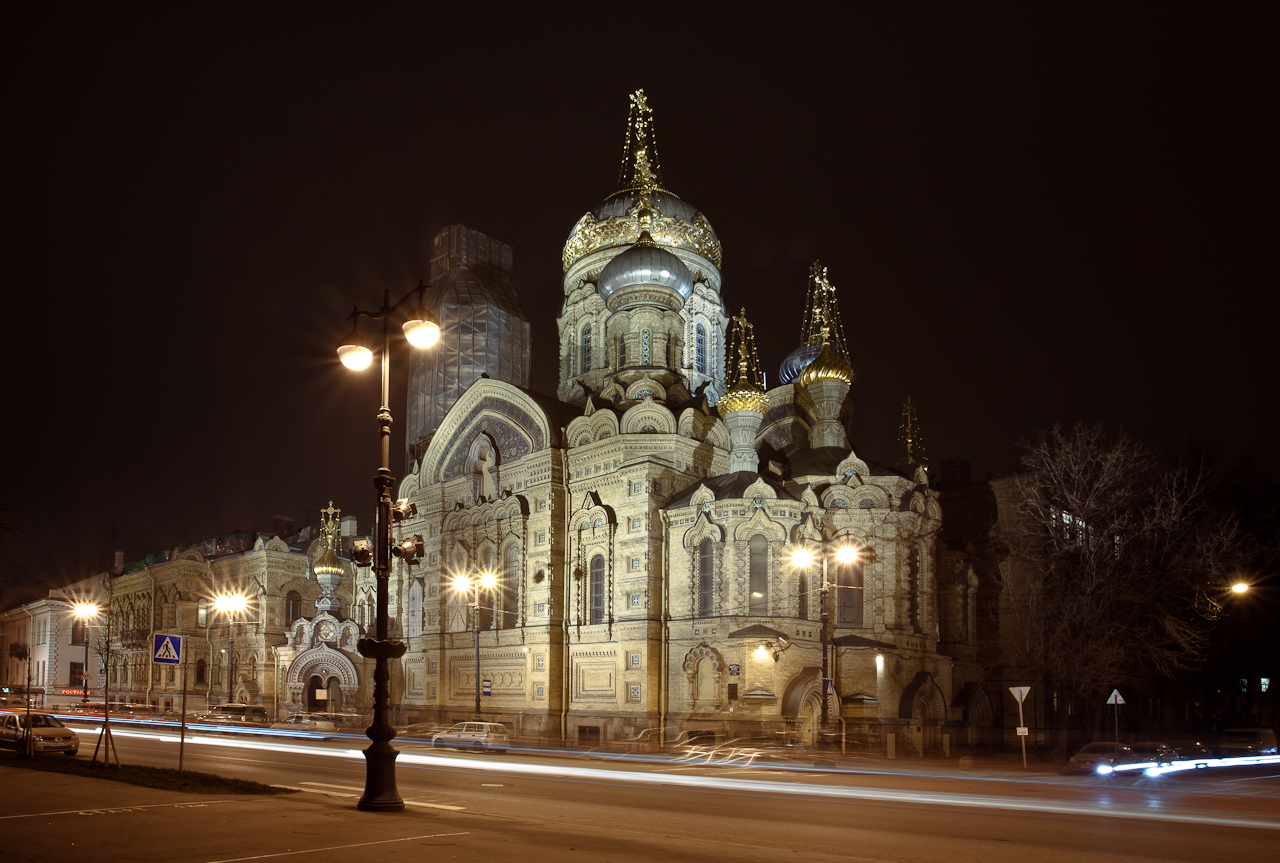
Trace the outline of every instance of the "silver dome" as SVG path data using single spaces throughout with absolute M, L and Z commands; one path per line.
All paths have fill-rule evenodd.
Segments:
M 780 381 L 784 384 L 791 383 L 798 378 L 803 369 L 811 363 L 821 350 L 821 344 L 803 344 L 791 352 L 783 361 L 779 370 Z M 852 368 L 853 364 L 850 359 L 841 353 L 832 345 L 833 353 Z
M 639 285 L 658 285 L 676 290 L 686 301 L 692 295 L 693 278 L 687 267 L 673 254 L 656 246 L 644 245 L 635 245 L 615 257 L 605 266 L 598 280 L 598 294 L 603 299 L 622 289 Z
M 658 191 L 650 191 L 647 196 L 656 209 L 665 217 L 674 218 L 691 223 L 699 212 L 696 208 L 675 195 Z M 598 221 L 614 218 L 625 217 L 640 199 L 640 193 L 635 190 L 628 190 L 611 195 L 605 202 L 591 211 L 591 215 Z

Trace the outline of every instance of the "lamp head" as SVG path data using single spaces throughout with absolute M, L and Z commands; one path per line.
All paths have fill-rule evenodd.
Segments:
M 351 558 L 358 566 L 367 567 L 371 565 L 373 560 L 374 550 L 372 543 L 368 540 L 359 539 L 352 541 L 351 554 Z
M 452 584 L 455 590 L 462 591 L 469 591 L 471 588 L 471 579 L 465 575 L 459 575 L 454 577 Z
M 426 349 L 436 344 L 440 337 L 440 325 L 434 315 L 423 306 L 418 306 L 410 313 L 409 317 L 402 326 L 406 338 L 414 347 Z
M 836 556 L 838 562 L 848 564 L 857 561 L 858 557 L 858 550 L 851 546 L 842 546 L 837 551 Z
M 480 584 L 485 588 L 490 589 L 496 586 L 497 582 L 497 579 L 495 574 L 491 572 L 483 572 L 480 577 Z
M 95 617 L 99 614 L 100 609 L 95 603 L 85 602 L 76 602 L 72 608 L 73 614 L 76 618 L 82 620 Z
M 805 548 L 801 548 L 792 552 L 791 559 L 793 565 L 799 567 L 807 567 L 813 563 L 814 557 L 813 553 L 809 550 Z
M 1249 585 L 1244 582 L 1236 582 L 1231 587 L 1232 591 L 1237 594 L 1243 594 L 1249 590 Z
M 364 338 L 360 335 L 356 326 L 356 317 L 353 311 L 352 321 L 353 325 L 352 331 L 337 345 L 337 352 L 343 365 L 352 370 L 359 371 L 368 367 L 372 361 L 372 352 Z
M 215 597 L 213 605 L 215 610 L 223 612 L 236 612 L 244 610 L 248 606 L 248 601 L 245 596 L 237 594 L 223 594 Z

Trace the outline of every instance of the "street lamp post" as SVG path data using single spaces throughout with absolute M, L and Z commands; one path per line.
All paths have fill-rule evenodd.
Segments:
M 234 700 L 234 663 L 235 659 L 234 648 L 234 634 L 235 614 L 247 608 L 248 601 L 245 596 L 236 594 L 224 594 L 215 597 L 213 605 L 214 609 L 227 615 L 228 629 L 228 671 L 227 702 L 231 704 Z
M 824 734 L 828 729 L 829 719 L 829 699 L 827 690 L 829 685 L 829 597 L 827 541 L 824 535 L 819 541 L 819 554 L 821 558 L 820 607 L 821 672 L 822 678 L 820 701 L 821 710 L 820 729 Z M 807 569 L 814 561 L 814 553 L 807 548 L 801 548 L 792 553 L 792 564 Z M 849 545 L 840 545 L 835 552 L 838 562 L 848 564 L 856 562 L 859 550 Z
M 395 762 L 399 752 L 390 744 L 396 733 L 389 721 L 389 660 L 401 658 L 408 646 L 402 642 L 390 639 L 388 619 L 392 505 L 390 491 L 394 482 L 389 466 L 390 438 L 392 417 L 389 406 L 390 370 L 390 325 L 393 315 L 416 294 L 418 301 L 402 328 L 408 341 L 415 347 L 429 348 L 439 340 L 439 324 L 423 305 L 426 286 L 420 282 L 419 287 L 392 305 L 389 291 L 384 292 L 383 306 L 377 312 L 352 311 L 352 332 L 339 344 L 337 351 L 342 364 L 355 371 L 369 367 L 374 354 L 357 330 L 358 317 L 367 317 L 382 320 L 381 371 L 381 406 L 376 415 L 380 437 L 380 465 L 373 479 L 377 495 L 376 543 L 373 559 L 376 582 L 376 638 L 361 638 L 356 647 L 362 656 L 375 659 L 373 722 L 365 731 L 372 744 L 366 749 L 366 784 L 356 808 L 365 811 L 403 811 L 405 805 L 396 787 Z
M 85 602 L 77 602 L 72 606 L 72 611 L 75 618 L 80 621 L 84 642 L 84 666 L 82 670 L 82 703 L 87 703 L 89 696 L 89 647 L 88 621 L 98 615 L 100 609 L 95 603 Z
M 477 573 L 475 577 L 463 576 L 458 576 L 454 581 L 455 588 L 464 592 L 468 590 L 473 590 L 472 612 L 475 656 L 475 721 L 481 721 L 481 715 L 480 647 L 479 643 L 480 629 L 480 587 L 490 590 L 495 587 L 497 582 L 496 577 L 492 572 L 485 571 L 481 573 Z

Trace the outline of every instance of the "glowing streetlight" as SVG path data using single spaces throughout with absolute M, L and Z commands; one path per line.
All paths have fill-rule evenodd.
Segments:
M 1249 590 L 1249 584 L 1242 582 L 1237 582 L 1230 587 L 1232 591 L 1237 594 L 1243 594 Z
M 826 538 L 820 540 L 821 573 L 820 592 L 820 633 L 822 657 L 821 665 L 822 683 L 821 712 L 821 729 L 825 732 L 828 726 L 829 716 L 829 698 L 827 693 L 829 674 L 829 610 L 828 605 L 829 585 L 827 571 L 827 561 Z M 815 561 L 815 555 L 809 548 L 801 547 L 793 551 L 791 557 L 792 565 L 797 568 L 808 569 Z M 836 550 L 835 554 L 837 561 L 843 564 L 851 564 L 857 561 L 859 557 L 858 548 L 848 545 L 841 545 Z
M 89 648 L 88 621 L 98 616 L 100 609 L 96 603 L 82 601 L 74 603 L 72 610 L 73 616 L 80 621 L 83 628 L 84 638 L 84 664 L 82 676 L 82 703 L 87 703 L 89 694 Z
M 228 675 L 227 698 L 228 703 L 234 701 L 235 658 L 234 649 L 234 631 L 235 615 L 248 607 L 248 598 L 239 594 L 218 594 L 213 601 L 213 608 L 227 616 L 228 628 Z
M 497 577 L 492 571 L 477 572 L 475 578 L 467 575 L 456 575 L 453 580 L 453 588 L 461 593 L 472 592 L 473 599 L 471 603 L 473 624 L 475 659 L 475 721 L 481 721 L 481 693 L 479 640 L 480 626 L 479 605 L 481 588 L 492 590 L 497 584 Z
M 383 306 L 375 312 L 352 310 L 352 330 L 337 347 L 338 359 L 348 368 L 357 371 L 367 368 L 374 359 L 371 346 L 357 331 L 360 316 L 382 321 L 381 364 L 381 406 L 376 415 L 380 436 L 380 465 L 373 479 L 378 498 L 375 555 L 372 561 L 376 582 L 375 635 L 360 639 L 356 646 L 361 655 L 375 660 L 373 720 L 365 732 L 372 744 L 365 749 L 366 775 L 364 792 L 356 804 L 363 811 L 404 811 L 404 803 L 396 787 L 395 762 L 399 752 L 390 744 L 397 734 L 389 721 L 390 681 L 389 660 L 404 656 L 407 644 L 389 637 L 389 577 L 391 566 L 391 526 L 393 515 L 390 491 L 394 483 L 389 464 L 389 453 L 392 417 L 390 407 L 390 325 L 392 317 L 416 294 L 417 300 L 402 327 L 406 338 L 413 347 L 424 348 L 433 346 L 440 337 L 440 324 L 425 306 L 425 284 L 420 282 L 417 288 L 393 304 L 389 290 L 384 292 Z M 401 509 L 397 518 L 405 517 Z

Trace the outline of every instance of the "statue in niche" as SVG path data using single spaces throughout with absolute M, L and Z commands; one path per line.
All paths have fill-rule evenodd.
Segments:
M 496 465 L 496 457 L 487 439 L 482 439 L 477 450 L 475 460 L 474 494 L 477 502 L 481 500 L 492 500 L 497 496 L 496 485 L 491 471 Z

